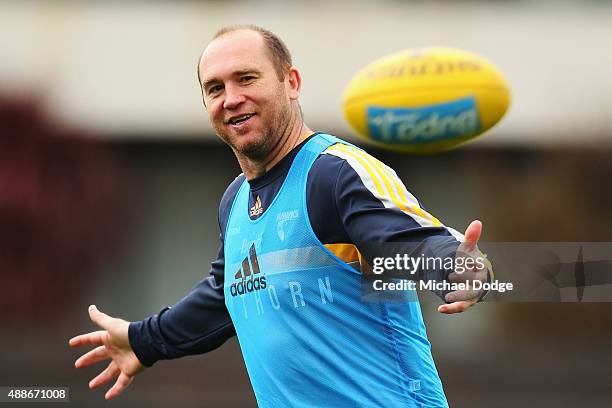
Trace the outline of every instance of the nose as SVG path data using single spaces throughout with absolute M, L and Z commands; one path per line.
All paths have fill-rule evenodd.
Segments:
M 223 108 L 231 110 L 236 109 L 241 103 L 245 101 L 245 97 L 241 91 L 239 87 L 230 86 L 226 86 L 225 93 L 225 99 L 223 104 Z

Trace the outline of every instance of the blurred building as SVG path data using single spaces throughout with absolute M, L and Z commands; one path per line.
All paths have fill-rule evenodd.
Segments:
M 33 304 L 23 319 L 4 323 L 0 331 L 0 385 L 71 385 L 74 406 L 103 406 L 103 391 L 89 391 L 86 384 L 101 368 L 78 371 L 72 365 L 79 353 L 66 347 L 69 336 L 95 328 L 87 321 L 86 306 L 94 302 L 105 312 L 131 320 L 139 319 L 177 301 L 205 276 L 218 248 L 217 207 L 224 189 L 240 171 L 230 150 L 216 139 L 208 123 L 195 76 L 197 58 L 212 34 L 224 24 L 254 23 L 273 30 L 286 41 L 303 76 L 302 106 L 309 126 L 358 141 L 341 116 L 342 90 L 356 71 L 374 59 L 399 49 L 441 45 L 468 49 L 493 60 L 507 77 L 513 93 L 513 105 L 503 121 L 483 138 L 459 150 L 431 157 L 405 156 L 369 149 L 396 170 L 411 192 L 440 220 L 462 231 L 474 217 L 484 221 L 484 241 L 612 241 L 612 194 L 608 187 L 612 169 L 612 86 L 609 78 L 612 56 L 607 50 L 612 40 L 612 1 L 596 1 L 350 1 L 332 2 L 262 1 L 0 2 L 0 91 L 16 100 L 30 94 L 40 94 L 49 116 L 69 129 L 75 129 L 105 158 L 101 168 L 86 154 L 80 179 L 86 184 L 100 171 L 116 182 L 116 189 L 93 189 L 91 207 L 59 206 L 60 225 L 72 225 L 77 218 L 96 218 L 113 202 L 119 210 L 104 225 L 112 225 L 119 248 L 99 252 L 105 255 L 61 278 L 79 283 L 68 292 L 52 292 L 68 298 L 70 308 L 54 308 L 53 297 Z M 435 313 L 435 299 L 425 293 L 423 307 L 435 358 L 452 407 L 576 406 L 608 406 L 612 401 L 610 382 L 610 304 L 483 304 L 460 316 L 443 316 Z M 137 379 L 124 396 L 112 403 L 117 406 L 256 406 L 235 338 L 210 355 L 160 363 Z M 4 123 L 0 125 L 0 158 L 15 138 Z M 20 315 L 13 302 L 4 302 L 4 315 Z M 0 189 L 0 204 L 14 198 L 14 190 Z M 10 180 L 17 185 L 33 182 L 21 173 Z M 45 325 L 36 320 L 36 307 L 45 308 Z M 14 288 L 2 284 L 0 292 L 5 300 Z M 38 243 L 50 245 L 54 241 L 38 234 Z M 16 243 L 4 228 L 6 243 Z M 0 270 L 5 283 L 10 270 Z

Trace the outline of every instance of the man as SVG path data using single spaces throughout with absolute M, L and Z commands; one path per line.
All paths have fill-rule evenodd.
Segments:
M 441 256 L 454 256 L 462 239 L 460 249 L 473 250 L 483 227 L 475 220 L 462 235 L 446 227 L 420 207 L 391 169 L 352 145 L 328 135 L 312 132 L 304 123 L 298 100 L 302 80 L 284 44 L 274 34 L 255 26 L 243 26 L 220 30 L 199 58 L 198 71 L 204 104 L 216 134 L 233 150 L 243 172 L 226 190 L 220 205 L 221 250 L 212 265 L 211 276 L 203 280 L 182 301 L 142 321 L 130 323 L 109 316 L 90 306 L 89 315 L 103 330 L 71 338 L 70 346 L 91 345 L 99 346 L 79 358 L 74 365 L 82 367 L 110 358 L 110 365 L 90 383 L 91 389 L 117 379 L 105 396 L 109 400 L 120 394 L 139 372 L 156 361 L 211 351 L 236 333 L 259 407 L 321 406 L 330 407 L 448 406 L 436 371 L 417 302 L 365 302 L 361 300 L 361 270 L 371 256 L 359 253 L 371 243 L 398 242 L 423 243 L 424 251 Z M 461 312 L 476 302 L 481 292 L 467 290 L 444 293 L 447 303 L 437 309 L 444 313 Z M 486 271 L 478 270 L 472 275 L 481 280 L 486 279 Z M 450 281 L 463 281 L 465 277 L 451 272 Z

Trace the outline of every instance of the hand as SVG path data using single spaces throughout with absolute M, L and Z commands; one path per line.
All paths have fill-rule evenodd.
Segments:
M 477 220 L 473 220 L 467 228 L 464 235 L 464 240 L 458 247 L 456 259 L 463 258 L 464 262 L 469 258 L 473 259 L 474 268 L 467 268 L 462 273 L 452 272 L 448 278 L 451 283 L 471 282 L 477 280 L 482 282 L 486 282 L 488 273 L 488 267 L 478 267 L 477 257 L 483 257 L 482 253 L 478 250 L 477 245 L 482 232 L 482 223 Z M 452 303 L 440 305 L 438 309 L 439 312 L 448 314 L 459 313 L 464 311 L 475 304 L 483 293 L 483 289 L 479 290 L 464 290 L 451 292 L 445 295 L 445 300 Z
M 129 343 L 128 332 L 129 323 L 121 319 L 111 317 L 99 311 L 96 306 L 92 305 L 88 309 L 91 320 L 105 330 L 92 332 L 74 337 L 69 340 L 69 346 L 76 347 L 86 345 L 99 346 L 80 357 L 75 363 L 76 368 L 86 367 L 106 359 L 111 359 L 110 365 L 89 383 L 90 389 L 94 389 L 110 381 L 117 379 L 115 383 L 105 394 L 105 399 L 110 400 L 121 394 L 133 380 L 134 376 L 145 369 L 134 353 Z

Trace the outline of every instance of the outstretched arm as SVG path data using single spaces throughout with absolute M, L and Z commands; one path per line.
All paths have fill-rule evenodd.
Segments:
M 308 177 L 313 179 L 311 191 L 323 197 L 333 195 L 341 229 L 345 232 L 332 235 L 333 242 L 347 242 L 355 244 L 363 257 L 370 261 L 373 257 L 388 253 L 392 255 L 399 250 L 409 253 L 413 251 L 441 259 L 465 257 L 467 249 L 471 248 L 469 257 L 474 255 L 482 228 L 480 221 L 473 222 L 466 231 L 466 236 L 451 228 L 447 227 L 426 211 L 407 189 L 394 171 L 362 150 L 353 147 L 335 145 L 326 150 L 324 157 L 319 158 Z M 441 313 L 453 313 L 462 312 L 479 300 L 482 293 L 471 290 L 463 290 L 454 292 L 436 291 L 437 295 L 448 303 L 437 308 Z M 468 278 L 484 281 L 487 277 L 487 270 L 472 271 L 460 275 L 444 269 L 427 269 L 414 276 L 416 280 L 448 280 L 452 282 L 463 282 Z M 324 185 L 332 171 L 314 171 L 324 167 L 336 169 L 337 176 L 331 193 L 326 195 L 313 186 Z M 316 211 L 309 211 L 315 219 L 315 224 L 334 225 L 328 214 L 333 210 L 322 211 L 327 219 L 316 220 Z M 343 161 L 341 166 L 337 165 L 339 159 Z
M 215 349 L 236 333 L 225 305 L 223 289 L 224 285 L 224 259 L 223 232 L 225 228 L 228 210 L 242 179 L 238 178 L 230 186 L 221 200 L 219 215 L 220 237 L 221 243 L 217 258 L 211 264 L 210 275 L 198 283 L 191 292 L 173 306 L 164 308 L 161 312 L 142 320 L 130 323 L 121 319 L 113 318 L 98 311 L 94 306 L 90 306 L 89 313 L 92 321 L 100 326 L 103 330 L 74 337 L 69 343 L 73 347 L 85 345 L 93 345 L 98 347 L 79 358 L 75 364 L 77 368 L 84 367 L 109 358 L 112 360 L 108 367 L 88 384 L 92 389 L 117 378 L 116 384 L 106 393 L 106 399 L 112 399 L 121 393 L 132 381 L 135 375 L 161 359 L 170 359 L 188 355 L 199 354 Z
M 104 360 L 111 360 L 108 366 L 100 374 L 90 381 L 89 386 L 92 390 L 115 379 L 115 384 L 105 393 L 105 399 L 110 400 L 121 394 L 131 383 L 136 375 L 145 369 L 136 356 L 129 343 L 128 332 L 129 323 L 121 319 L 111 317 L 100 311 L 93 304 L 88 309 L 91 320 L 104 330 L 92 332 L 74 337 L 68 341 L 71 347 L 88 346 L 97 346 L 96 348 L 86 353 L 76 360 L 75 367 L 79 368 L 86 367 Z
M 176 358 L 187 355 L 200 354 L 214 349 L 233 336 L 235 332 L 224 303 L 223 292 L 223 245 L 218 253 L 222 254 L 212 263 L 211 276 L 204 279 L 186 296 L 172 307 L 166 307 L 158 314 L 136 322 L 131 322 L 109 316 L 97 310 L 95 306 L 89 306 L 90 319 L 104 330 L 97 331 L 77 336 L 69 340 L 69 345 L 74 347 L 88 345 L 97 347 L 80 357 L 74 365 L 78 368 L 85 367 L 110 358 L 109 366 L 88 384 L 92 390 L 116 378 L 115 385 L 106 393 L 105 398 L 112 399 L 119 395 L 132 382 L 135 375 L 159 360 Z
M 223 290 L 224 281 L 223 276 L 224 265 L 223 252 L 223 245 L 221 245 L 218 258 L 212 263 L 210 275 L 198 283 L 186 296 L 171 307 L 166 307 L 157 314 L 129 324 L 129 341 L 135 353 L 143 365 L 149 367 L 159 360 L 173 359 L 189 355 L 201 354 L 215 349 L 236 333 L 225 305 Z

